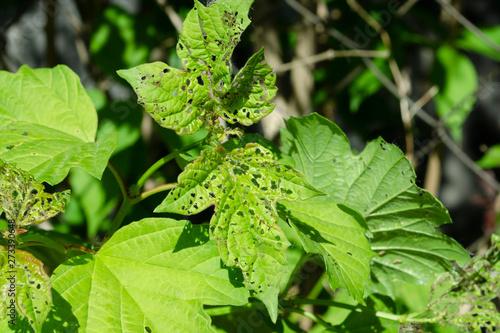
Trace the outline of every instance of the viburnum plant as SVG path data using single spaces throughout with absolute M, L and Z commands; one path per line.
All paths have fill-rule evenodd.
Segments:
M 98 131 L 96 109 L 76 75 L 64 65 L 49 69 L 31 69 L 24 65 L 16 74 L 0 71 L 0 204 L 8 223 L 1 246 L 0 331 L 71 332 L 222 332 L 279 331 L 303 331 L 298 325 L 303 315 L 321 328 L 342 332 L 412 329 L 423 323 L 447 323 L 476 330 L 498 328 L 499 317 L 491 301 L 499 294 L 498 240 L 485 256 L 471 260 L 464 248 L 436 228 L 451 221 L 447 211 L 435 197 L 415 184 L 415 172 L 398 147 L 379 139 L 368 143 L 362 153 L 354 154 L 345 135 L 334 123 L 316 114 L 287 120 L 281 132 L 281 149 L 256 134 L 245 134 L 242 126 L 252 125 L 273 111 L 276 77 L 260 49 L 236 74 L 231 63 L 232 53 L 247 25 L 252 0 L 219 0 L 207 6 L 197 1 L 185 20 L 176 48 L 184 70 L 157 62 L 117 71 L 135 90 L 140 104 L 159 125 L 184 136 L 206 128 L 206 137 L 156 161 L 132 187 L 125 184 L 117 169 L 108 162 L 118 143 L 116 132 Z M 46 193 L 42 182 L 55 186 L 63 183 L 71 168 L 78 167 L 99 180 L 107 166 L 117 178 L 124 199 L 101 247 L 93 248 L 64 239 L 25 230 L 64 211 L 70 192 Z M 150 217 L 121 226 L 130 208 L 149 197 L 169 191 L 155 212 L 195 215 L 214 205 L 214 212 L 209 223 L 197 225 L 182 219 Z M 427 285 L 436 280 L 428 306 L 415 313 L 400 313 L 392 307 L 398 296 L 397 280 L 416 285 Z M 143 186 L 155 171 L 173 159 L 184 169 L 175 185 L 165 184 L 143 192 Z M 48 275 L 33 248 L 44 247 L 67 259 Z M 322 277 L 306 296 L 293 291 L 301 281 L 314 278 L 314 272 L 303 268 L 312 263 L 321 274 L 322 264 L 328 285 L 323 285 Z M 198 158 L 186 153 L 196 148 L 202 149 Z M 339 288 L 350 294 L 325 295 Z

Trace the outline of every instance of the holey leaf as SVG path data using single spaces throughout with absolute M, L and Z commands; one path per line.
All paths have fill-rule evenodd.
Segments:
M 31 173 L 40 182 L 47 182 L 53 185 L 59 183 L 65 178 L 72 167 L 79 167 L 99 180 L 117 143 L 116 132 L 96 139 L 97 125 L 97 114 L 94 106 L 82 85 L 77 75 L 66 66 L 60 65 L 50 69 L 32 69 L 23 65 L 16 74 L 0 71 L 0 157 Z
M 442 224 L 451 222 L 448 212 L 438 200 L 429 193 L 415 185 L 415 174 L 411 164 L 397 147 L 379 139 L 370 142 L 360 155 L 353 154 L 346 136 L 335 124 L 317 114 L 313 114 L 299 119 L 293 118 L 287 121 L 287 128 L 281 131 L 282 149 L 285 160 L 304 173 L 309 183 L 319 190 L 327 194 L 326 199 L 333 203 L 341 203 L 359 212 L 365 220 L 372 235 L 370 248 L 378 254 L 371 261 L 372 291 L 388 295 L 394 297 L 393 278 L 416 284 L 424 284 L 441 273 L 453 269 L 452 260 L 462 265 L 470 259 L 467 253 L 457 242 L 441 233 L 436 227 Z
M 211 238 L 218 241 L 220 254 L 225 264 L 229 266 L 236 265 L 242 269 L 247 288 L 255 292 L 255 296 L 265 303 L 274 321 L 277 316 L 277 300 L 280 279 L 287 269 L 284 250 L 290 245 L 286 237 L 278 226 L 275 204 L 277 200 L 302 200 L 320 194 L 305 181 L 300 173 L 288 166 L 277 163 L 270 151 L 256 144 L 248 144 L 243 148 L 236 148 L 229 153 L 222 147 L 217 147 L 212 151 L 204 150 L 200 158 L 188 165 L 178 178 L 179 183 L 154 212 L 169 212 L 189 215 L 198 213 L 214 203 L 215 211 L 210 223 Z
M 113 236 L 96 254 L 74 257 L 57 268 L 51 278 L 54 292 L 53 308 L 43 328 L 48 332 L 85 332 L 89 333 L 118 332 L 215 332 L 209 316 L 203 309 L 203 305 L 230 305 L 241 306 L 248 302 L 249 293 L 244 286 L 241 271 L 222 266 L 218 252 L 217 244 L 209 239 L 207 226 L 193 225 L 189 222 L 162 218 L 151 218 L 132 223 L 118 230 Z
M 0 206 L 6 214 L 7 220 L 14 221 L 16 229 L 26 226 L 33 223 L 40 223 L 56 215 L 60 212 L 64 212 L 65 207 L 69 200 L 70 191 L 69 190 L 52 194 L 44 192 L 44 186 L 34 180 L 33 176 L 26 172 L 14 167 L 0 159 Z
M 14 320 L 19 315 L 27 318 L 35 332 L 41 332 L 42 324 L 50 310 L 52 300 L 50 279 L 44 271 L 42 262 L 35 258 L 30 253 L 19 250 L 13 250 L 0 246 L 0 293 L 2 296 L 0 299 L 0 320 Z
M 119 70 L 117 74 L 128 81 L 138 96 L 138 102 L 161 126 L 175 130 L 179 134 L 193 134 L 207 121 L 207 128 L 211 131 L 219 116 L 232 124 L 237 122 L 244 125 L 251 125 L 270 113 L 275 106 L 269 101 L 275 96 L 277 90 L 275 86 L 276 76 L 265 62 L 264 53 L 262 49 L 251 57 L 243 68 L 233 77 L 233 69 L 230 60 L 234 49 L 240 39 L 241 34 L 249 24 L 248 14 L 252 0 L 232 0 L 228 1 L 217 1 L 206 8 L 198 0 L 187 16 L 177 46 L 177 52 L 182 61 L 185 70 L 180 70 L 159 62 L 141 65 L 127 70 Z

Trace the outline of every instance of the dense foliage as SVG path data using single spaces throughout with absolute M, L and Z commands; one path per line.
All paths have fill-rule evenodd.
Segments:
M 71 332 L 207 332 L 262 331 L 301 332 L 299 314 L 315 323 L 313 330 L 372 332 L 418 329 L 423 324 L 447 324 L 477 331 L 499 329 L 500 316 L 493 302 L 499 294 L 499 240 L 494 235 L 491 250 L 472 259 L 461 245 L 441 232 L 438 227 L 451 222 L 448 211 L 432 194 L 417 185 L 414 167 L 398 147 L 379 138 L 368 142 L 361 152 L 354 151 L 342 129 L 318 113 L 288 119 L 280 132 L 280 147 L 258 135 L 245 133 L 245 126 L 253 125 L 273 111 L 272 99 L 276 96 L 276 75 L 266 62 L 263 49 L 253 54 L 239 70 L 230 62 L 235 48 L 248 25 L 251 0 L 218 0 L 207 6 L 197 1 L 186 17 L 176 47 L 183 70 L 157 61 L 117 71 L 135 90 L 139 105 L 170 135 L 184 144 L 153 163 L 132 182 L 109 160 L 119 152 L 132 149 L 140 124 L 124 124 L 120 127 L 99 123 L 95 105 L 76 74 L 63 64 L 50 69 L 32 69 L 25 65 L 16 73 L 0 72 L 0 205 L 8 224 L 1 245 L 0 331 Z M 88 219 L 88 235 L 95 235 L 105 224 L 97 223 L 112 212 L 114 220 L 106 226 L 103 242 L 91 244 L 72 235 L 29 227 L 65 212 L 69 219 L 79 214 Z M 411 290 L 430 290 L 427 304 L 412 312 L 398 307 Z M 100 197 L 106 168 L 115 176 L 122 199 L 119 210 L 114 212 L 118 195 Z M 181 170 L 175 183 L 154 176 L 156 172 L 174 159 Z M 455 105 L 448 97 L 458 92 L 451 86 L 437 98 L 438 113 Z M 453 137 L 460 139 L 463 116 L 445 118 Z M 305 280 L 314 284 L 305 295 L 293 290 Z M 454 57 L 453 50 L 443 47 L 438 54 L 443 59 Z M 201 217 L 202 223 L 186 220 L 180 215 Z M 130 218 L 137 206 L 142 218 Z M 212 215 L 200 215 L 213 205 Z M 52 193 L 46 192 L 43 182 L 49 184 Z M 362 102 L 353 100 L 353 109 Z

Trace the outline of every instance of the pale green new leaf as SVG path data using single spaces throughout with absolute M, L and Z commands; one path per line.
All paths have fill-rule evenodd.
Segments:
M 415 186 L 415 173 L 410 163 L 396 146 L 387 143 L 380 139 L 370 142 L 361 154 L 356 155 L 351 152 L 349 143 L 343 132 L 332 122 L 316 114 L 300 118 L 291 118 L 287 123 L 287 129 L 282 130 L 283 152 L 287 160 L 306 175 L 306 179 L 317 189 L 327 194 L 330 201 L 334 203 L 342 203 L 359 212 L 365 219 L 372 235 L 371 248 L 379 254 L 372 259 L 371 265 L 373 286 L 374 291 L 393 296 L 392 278 L 422 285 L 439 274 L 452 268 L 452 260 L 463 265 L 469 258 L 465 250 L 456 242 L 439 231 L 437 227 L 442 224 L 451 222 L 448 212 L 439 201 L 426 191 Z
M 14 167 L 0 159 L 0 205 L 5 213 L 7 220 L 14 221 L 16 229 L 35 223 L 39 224 L 56 215 L 60 212 L 64 212 L 65 206 L 69 201 L 70 191 L 68 190 L 52 194 L 44 192 L 44 186 L 36 181 L 29 173 Z
M 370 260 L 374 254 L 371 250 L 366 235 L 366 222 L 357 212 L 341 204 L 336 204 L 328 200 L 313 201 L 309 200 L 296 202 L 283 202 L 279 204 L 286 208 L 286 216 L 296 231 L 303 244 L 306 252 L 320 254 L 324 259 L 330 285 L 334 290 L 338 287 L 343 287 L 359 302 L 364 303 L 363 296 L 365 286 L 370 282 Z
M 290 245 L 278 225 L 275 205 L 277 200 L 304 200 L 320 193 L 309 186 L 300 173 L 288 166 L 277 163 L 271 152 L 256 144 L 248 144 L 243 148 L 236 148 L 229 153 L 222 147 L 217 147 L 213 151 L 205 150 L 200 158 L 188 165 L 178 178 L 179 183 L 154 212 L 169 212 L 183 214 L 195 214 L 215 204 L 215 212 L 210 223 L 211 238 L 218 241 L 220 254 L 226 265 L 231 266 L 236 265 L 242 269 L 247 287 L 256 293 L 255 297 L 261 299 L 266 305 L 274 322 L 277 316 L 277 301 L 280 279 L 286 271 L 285 249 Z
M 436 58 L 437 64 L 433 72 L 435 82 L 438 86 L 439 90 L 434 99 L 437 111 L 440 117 L 445 119 L 445 122 L 455 140 L 461 141 L 462 137 L 462 128 L 465 121 L 472 109 L 476 100 L 475 93 L 478 87 L 478 75 L 472 62 L 466 56 L 461 54 L 449 46 L 442 46 L 438 49 Z
M 50 69 L 32 69 L 23 65 L 16 74 L 0 71 L 0 158 L 10 162 L 29 172 L 40 182 L 45 181 L 53 185 L 62 181 L 72 167 L 79 167 L 98 179 L 101 177 L 109 158 L 117 143 L 115 132 L 96 140 L 97 116 L 95 108 L 77 76 L 66 66 L 60 65 Z
M 263 49 L 249 59 L 247 63 L 234 78 L 230 59 L 242 33 L 249 23 L 248 14 L 252 0 L 232 0 L 230 1 L 218 1 L 206 7 L 197 1 L 183 23 L 183 28 L 177 46 L 177 52 L 186 70 L 182 71 L 160 62 L 142 65 L 126 70 L 121 70 L 117 73 L 131 84 L 138 96 L 138 101 L 161 126 L 175 130 L 179 134 L 193 134 L 207 121 L 207 127 L 210 131 L 217 123 L 217 118 L 221 117 L 232 124 L 238 122 L 244 125 L 251 125 L 270 113 L 275 106 L 269 101 L 275 96 L 277 88 L 275 86 L 276 76 L 265 62 Z
M 203 305 L 246 305 L 249 294 L 243 284 L 241 273 L 221 265 L 216 243 L 209 240 L 207 226 L 193 225 L 189 222 L 157 218 L 135 222 L 120 229 L 113 236 L 95 255 L 86 255 L 73 258 L 55 270 L 52 279 L 54 294 L 54 308 L 44 326 L 44 330 L 59 332 L 65 330 L 92 333 L 111 332 L 216 332 L 210 325 L 211 319 L 203 309 Z
M 14 319 L 9 315 L 15 313 L 9 307 L 13 303 L 17 312 L 14 316 L 19 316 L 27 318 L 35 332 L 41 332 L 42 325 L 51 307 L 52 300 L 50 279 L 43 269 L 43 263 L 34 257 L 29 253 L 21 250 L 9 251 L 4 247 L 0 245 L 0 293 L 2 297 L 0 301 L 0 319 L 1 321 Z M 12 298 L 11 294 L 16 294 Z M 14 299 L 14 303 L 10 302 Z

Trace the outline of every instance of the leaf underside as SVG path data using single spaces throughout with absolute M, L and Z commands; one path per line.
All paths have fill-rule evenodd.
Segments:
M 381 139 L 370 142 L 359 156 L 352 153 L 346 136 L 335 124 L 316 114 L 297 119 L 293 117 L 287 121 L 287 129 L 282 129 L 281 136 L 285 160 L 304 173 L 309 183 L 319 190 L 327 194 L 329 202 L 342 203 L 359 212 L 364 218 L 372 235 L 371 247 L 378 255 L 371 260 L 372 281 L 371 290 L 394 297 L 392 279 L 396 278 L 410 283 L 423 284 L 439 274 L 452 268 L 452 260 L 462 264 L 469 260 L 467 253 L 458 243 L 441 233 L 437 228 L 441 224 L 451 222 L 448 212 L 438 200 L 429 193 L 415 185 L 415 173 L 410 163 L 396 146 L 387 143 Z
M 229 153 L 222 147 L 203 151 L 201 157 L 191 164 L 179 175 L 178 184 L 155 210 L 155 212 L 169 212 L 188 215 L 195 214 L 202 211 L 211 205 L 215 205 L 215 212 L 210 223 L 211 238 L 218 241 L 220 254 L 226 266 L 239 266 L 243 272 L 247 288 L 255 292 L 255 296 L 264 302 L 275 321 L 277 314 L 277 299 L 280 279 L 287 269 L 284 250 L 290 245 L 286 237 L 278 226 L 275 204 L 277 200 L 302 200 L 320 194 L 308 185 L 297 171 L 288 166 L 276 163 L 271 152 L 256 144 L 248 144 L 243 148 L 236 148 Z
M 233 71 L 230 59 L 242 33 L 249 24 L 248 13 L 252 0 L 235 0 L 223 2 L 216 2 L 206 7 L 196 0 L 194 9 L 189 12 L 183 24 L 183 28 L 177 46 L 177 53 L 183 64 L 185 70 L 180 70 L 159 62 L 141 65 L 127 70 L 121 70 L 117 73 L 131 84 L 138 96 L 138 102 L 161 126 L 175 130 L 179 134 L 191 134 L 200 129 L 205 121 L 211 130 L 219 117 L 232 124 L 239 123 L 248 126 L 258 121 L 272 111 L 274 106 L 270 101 L 276 94 L 275 80 L 276 76 L 265 62 L 264 53 L 262 49 L 251 57 L 243 68 L 233 77 Z
M 53 185 L 62 181 L 72 167 L 79 167 L 99 180 L 117 143 L 116 134 L 112 133 L 96 140 L 97 122 L 97 114 L 95 108 L 77 76 L 66 66 L 60 65 L 50 69 L 32 69 L 23 65 L 16 74 L 0 71 L 0 158 L 15 164 L 20 168 L 29 172 L 40 182 L 45 181 Z

